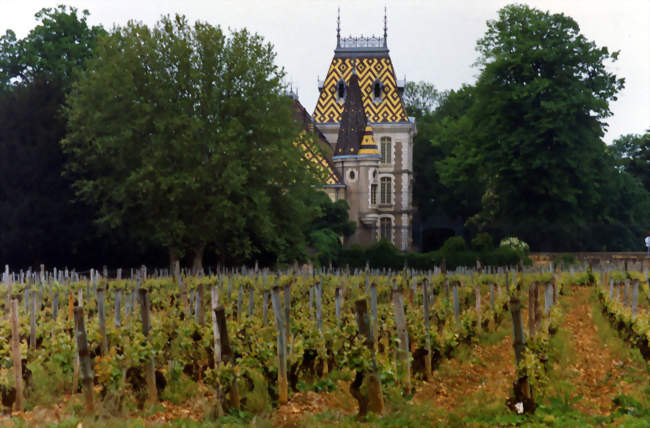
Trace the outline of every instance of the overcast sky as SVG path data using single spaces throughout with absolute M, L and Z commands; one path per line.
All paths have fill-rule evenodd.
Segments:
M 115 24 L 122 25 L 132 18 L 153 25 L 162 14 L 183 13 L 191 20 L 198 19 L 227 28 L 247 28 L 261 34 L 276 46 L 277 62 L 285 68 L 290 82 L 298 89 L 300 100 L 309 111 L 313 111 L 317 96 L 317 78 L 326 74 L 335 46 L 337 6 L 341 6 L 341 26 L 343 35 L 380 35 L 383 30 L 383 7 L 388 7 L 388 44 L 398 79 L 431 81 L 438 89 L 452 89 L 474 82 L 479 69 L 471 67 L 477 57 L 475 42 L 485 33 L 487 20 L 496 18 L 498 9 L 511 2 L 503 0 L 218 0 L 0 0 L 0 33 L 12 28 L 19 37 L 24 37 L 35 24 L 34 14 L 40 9 L 63 3 L 90 11 L 89 22 L 110 28 Z M 519 0 L 539 9 L 565 13 L 577 21 L 584 35 L 598 45 L 621 51 L 619 60 L 609 68 L 626 81 L 626 87 L 611 106 L 613 112 L 605 139 L 608 143 L 622 134 L 641 133 L 650 127 L 650 0 Z

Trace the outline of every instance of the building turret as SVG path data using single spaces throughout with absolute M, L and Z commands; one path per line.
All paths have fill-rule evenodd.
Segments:
M 381 239 L 387 239 L 401 249 L 410 249 L 413 212 L 412 199 L 413 169 L 413 137 L 417 133 L 414 120 L 408 117 L 402 100 L 403 82 L 397 81 L 387 46 L 387 19 L 384 15 L 384 37 L 340 37 L 340 15 L 337 21 L 337 42 L 332 61 L 325 79 L 319 86 L 320 94 L 313 115 L 314 122 L 333 148 L 333 165 L 346 184 L 345 197 L 350 206 L 350 216 L 357 224 L 357 231 L 345 243 L 369 244 Z

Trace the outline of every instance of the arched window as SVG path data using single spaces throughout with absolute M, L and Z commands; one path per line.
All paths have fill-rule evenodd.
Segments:
M 370 185 L 370 204 L 371 206 L 375 206 L 377 202 L 377 184 L 374 183 Z
M 382 217 L 380 220 L 380 238 L 385 240 L 392 241 L 392 222 L 391 218 L 386 217 Z
M 383 86 L 381 82 L 377 79 L 373 84 L 373 101 L 378 102 L 380 102 L 382 97 L 382 92 Z
M 346 86 L 344 81 L 340 80 L 337 85 L 337 95 L 338 101 L 341 101 L 345 99 L 346 91 Z
M 380 204 L 388 205 L 391 204 L 391 193 L 392 181 L 390 177 L 382 177 L 380 181 L 381 186 L 380 193 Z
M 382 137 L 380 141 L 381 163 L 382 164 L 386 165 L 391 163 L 391 138 L 389 137 Z

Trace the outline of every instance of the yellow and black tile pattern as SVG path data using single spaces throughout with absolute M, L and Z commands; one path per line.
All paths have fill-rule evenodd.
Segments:
M 314 112 L 312 116 L 316 123 L 340 123 L 344 103 L 337 100 L 337 85 L 341 78 L 348 84 L 351 75 L 354 63 L 358 77 L 363 99 L 364 109 L 369 122 L 374 123 L 407 122 L 408 118 L 401 98 L 398 92 L 394 70 L 389 57 L 368 57 L 364 58 L 334 58 L 331 64 Z M 375 101 L 373 91 L 374 84 L 378 79 L 382 85 L 382 95 L 380 101 Z
M 330 163 L 323 153 L 320 153 L 319 149 L 314 142 L 313 134 L 303 130 L 300 133 L 297 139 L 294 143 L 300 146 L 304 153 L 304 158 L 317 174 L 321 176 L 324 180 L 324 184 L 330 185 L 341 184 L 341 181 L 334 171 Z

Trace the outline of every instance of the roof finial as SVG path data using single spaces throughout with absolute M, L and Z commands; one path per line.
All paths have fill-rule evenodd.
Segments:
M 388 39 L 388 20 L 386 17 L 386 5 L 384 5 L 384 47 L 386 47 L 389 45 L 386 43 L 386 39 Z
M 338 7 L 337 12 L 337 48 L 340 48 L 340 7 Z

